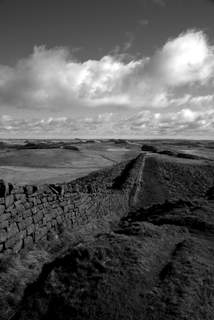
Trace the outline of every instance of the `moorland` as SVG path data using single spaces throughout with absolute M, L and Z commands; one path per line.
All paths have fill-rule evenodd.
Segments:
M 34 183 L 40 184 L 47 183 L 52 183 L 68 181 L 85 175 L 91 172 L 132 158 L 141 152 L 141 146 L 144 144 L 152 145 L 160 150 L 172 150 L 207 158 L 214 159 L 214 141 L 208 141 L 171 140 L 123 140 L 119 139 L 99 140 L 74 139 L 66 140 L 15 140 L 4 140 L 0 141 L 0 177 L 8 181 L 19 184 Z
M 0 259 L 0 318 L 4 320 L 38 320 L 43 319 L 62 320 L 97 320 L 131 320 L 212 320 L 214 312 L 214 141 L 162 140 L 79 140 L 62 140 L 2 141 L 0 151 L 0 178 L 4 179 L 1 198 L 0 230 L 6 237 L 0 237 L 1 250 Z M 25 246 L 25 236 L 32 239 L 30 247 Z M 18 226 L 16 235 L 11 228 L 14 223 Z M 40 240 L 37 236 L 41 230 L 46 232 Z M 25 222 L 36 223 L 35 230 Z M 19 246 L 12 242 L 19 235 Z M 40 188 L 46 184 L 46 191 L 41 194 Z M 7 185 L 7 181 L 12 183 L 8 189 L 3 187 Z M 7 205 L 7 198 L 12 198 L 11 204 Z M 25 184 L 35 184 L 30 189 Z M 63 186 L 67 180 L 66 191 Z

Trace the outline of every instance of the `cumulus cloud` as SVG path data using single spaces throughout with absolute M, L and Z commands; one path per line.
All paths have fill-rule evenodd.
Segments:
M 96 116 L 90 117 L 58 117 L 36 118 L 27 119 L 12 117 L 8 115 L 2 115 L 0 118 L 0 132 L 2 135 L 9 136 L 15 138 L 20 137 L 25 138 L 29 137 L 33 138 L 37 137 L 46 138 L 57 137 L 60 135 L 61 138 L 78 137 L 88 137 L 94 135 L 98 136 L 102 136 L 111 133 L 117 133 L 113 128 L 117 117 L 113 119 L 113 113 L 103 113 Z
M 132 61 L 126 64 L 110 56 L 106 56 L 99 60 L 91 60 L 81 63 L 70 58 L 67 50 L 58 48 L 48 50 L 44 47 L 35 47 L 33 53 L 29 58 L 21 60 L 14 69 L 0 65 L 0 101 L 2 104 L 20 107 L 36 108 L 37 107 L 52 107 L 56 106 L 61 107 L 63 104 L 71 107 L 75 104 L 81 105 L 92 106 L 101 105 L 107 103 L 123 104 L 127 102 L 126 95 L 121 89 L 123 79 L 127 77 L 140 62 Z
M 134 116 L 127 119 L 126 124 L 130 127 L 132 132 L 134 132 L 139 136 L 148 135 L 148 132 L 157 137 L 165 136 L 172 137 L 180 136 L 186 138 L 184 137 L 190 136 L 196 138 L 206 137 L 213 134 L 214 118 L 214 110 L 209 110 L 204 112 L 198 111 L 194 111 L 188 108 L 184 108 L 179 111 L 175 112 L 163 113 L 154 113 L 150 111 L 143 111 Z
M 209 45 L 207 38 L 203 32 L 199 31 L 197 32 L 193 30 L 182 34 L 176 38 L 168 41 L 161 50 L 158 51 L 151 60 L 148 66 L 150 72 L 158 77 L 159 82 L 160 81 L 168 86 L 178 86 L 197 82 L 204 85 L 213 75 L 214 65 L 214 47 Z
M 18 119 L 5 115 L 0 118 L 0 133 L 6 136 L 9 134 L 13 137 L 40 137 L 44 138 L 61 136 L 61 138 L 84 137 L 92 137 L 96 138 L 103 137 L 123 137 L 142 138 L 149 137 L 159 138 L 163 136 L 170 137 L 182 137 L 186 138 L 187 136 L 196 138 L 207 137 L 214 134 L 214 110 L 200 111 L 194 111 L 188 108 L 184 108 L 178 111 L 174 111 L 167 113 L 154 112 L 150 110 L 146 110 L 130 115 L 123 115 L 122 118 L 120 114 L 112 113 L 106 113 L 95 116 L 79 118 L 63 117 L 53 117 L 37 119 Z
M 15 67 L 0 66 L 0 106 L 36 109 L 39 108 L 54 108 L 71 110 L 82 107 L 97 107 L 105 105 L 115 105 L 136 108 L 164 107 L 169 106 L 173 99 L 176 88 L 180 86 L 197 84 L 203 86 L 213 79 L 214 72 L 214 54 L 213 49 L 204 33 L 200 31 L 190 30 L 174 39 L 168 40 L 163 47 L 152 56 L 126 62 L 117 56 L 109 55 L 105 56 L 99 60 L 90 60 L 83 62 L 78 61 L 72 57 L 66 49 L 62 48 L 47 49 L 43 47 L 35 47 L 33 53 L 27 58 L 20 60 Z
M 177 107 L 181 107 L 187 105 L 190 107 L 194 108 L 196 107 L 200 107 L 204 109 L 206 108 L 210 108 L 214 103 L 214 96 L 213 94 L 197 96 L 193 96 L 190 94 L 185 94 L 184 96 L 176 97 L 170 97 L 170 95 L 169 95 L 163 99 L 163 105 L 168 106 L 172 107 L 170 108 Z

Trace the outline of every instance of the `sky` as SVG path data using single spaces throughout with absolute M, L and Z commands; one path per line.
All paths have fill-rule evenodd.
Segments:
M 0 138 L 125 138 L 154 139 L 161 138 L 214 139 L 214 1 L 210 0 L 37 0 L 0 0 Z

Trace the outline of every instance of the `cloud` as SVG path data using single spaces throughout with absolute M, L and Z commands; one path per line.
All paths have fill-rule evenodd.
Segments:
M 175 38 L 168 40 L 152 57 L 143 57 L 137 60 L 133 59 L 128 61 L 123 60 L 121 56 L 106 55 L 99 60 L 88 60 L 84 62 L 78 61 L 64 48 L 47 49 L 43 46 L 34 48 L 32 55 L 19 61 L 15 67 L 0 66 L 0 106 L 15 108 L 26 108 L 34 110 L 41 109 L 49 109 L 73 111 L 82 107 L 123 106 L 127 108 L 163 108 L 175 104 L 177 87 L 198 85 L 202 87 L 212 82 L 214 73 L 214 54 L 213 49 L 204 33 L 200 31 L 189 30 Z M 188 102 L 193 98 L 186 96 L 183 102 Z M 202 104 L 203 98 L 194 101 Z M 131 46 L 128 42 L 126 47 Z
M 39 118 L 27 119 L 12 117 L 8 115 L 2 115 L 0 118 L 0 133 L 7 136 L 9 135 L 14 138 L 19 137 L 25 138 L 28 137 L 43 137 L 59 137 L 63 138 L 74 137 L 87 137 L 93 135 L 103 135 L 114 131 L 111 125 L 116 120 L 112 121 L 113 113 L 105 113 L 103 114 L 98 114 L 97 116 L 89 117 L 55 117 Z
M 0 118 L 0 133 L 6 136 L 28 138 L 37 136 L 43 138 L 58 137 L 65 138 L 80 137 L 85 138 L 92 137 L 97 138 L 101 137 L 106 138 L 111 137 L 140 138 L 151 137 L 155 138 L 166 137 L 190 137 L 199 138 L 213 136 L 214 132 L 214 110 L 210 109 L 205 111 L 194 111 L 188 108 L 184 108 L 178 111 L 174 111 L 167 113 L 154 112 L 150 110 L 146 110 L 130 115 L 125 115 L 110 113 L 99 114 L 95 116 L 79 118 L 65 117 L 54 117 L 35 119 L 18 119 L 5 115 Z
M 204 85 L 213 76 L 214 64 L 214 47 L 209 45 L 207 38 L 202 31 L 197 31 L 191 30 L 182 34 L 176 38 L 168 41 L 152 58 L 148 66 L 150 73 L 156 75 L 161 83 L 170 86 L 178 86 L 197 82 Z
M 206 136 L 213 135 L 214 131 L 214 110 L 208 110 L 204 112 L 196 111 L 186 108 L 179 111 L 167 113 L 154 113 L 150 111 L 143 111 L 130 118 L 126 120 L 126 126 L 129 126 L 133 132 L 136 132 L 136 136 L 143 135 L 147 136 L 149 132 L 149 134 L 154 136 L 158 138 L 162 136 L 174 137 L 179 136 L 184 138 L 189 137 L 200 138 Z
M 59 48 L 47 50 L 45 47 L 35 47 L 33 53 L 29 58 L 19 61 L 15 68 L 11 68 L 4 66 L 0 66 L 0 102 L 5 105 L 28 108 L 49 107 L 60 107 L 64 104 L 71 107 L 75 104 L 90 106 L 96 106 L 97 104 L 114 103 L 118 104 L 126 102 L 125 96 L 120 88 L 124 79 L 135 67 L 139 62 L 132 61 L 126 64 L 118 60 L 111 56 L 105 56 L 99 60 L 91 60 L 81 63 L 70 58 L 67 50 Z
M 204 109 L 208 107 L 209 109 L 210 107 L 210 106 L 214 105 L 214 96 L 213 94 L 198 96 L 193 96 L 190 94 L 185 94 L 184 96 L 176 97 L 170 97 L 170 95 L 169 95 L 163 99 L 162 104 L 164 106 L 170 106 L 173 110 L 173 107 L 182 107 L 186 105 L 193 108 L 198 107 L 200 107 Z

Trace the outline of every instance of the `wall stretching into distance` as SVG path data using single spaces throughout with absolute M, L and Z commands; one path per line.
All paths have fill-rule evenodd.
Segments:
M 29 185 L 19 186 L 5 183 L 2 179 L 0 183 L 0 253 L 16 253 L 23 249 L 48 238 L 50 233 L 56 233 L 63 229 L 70 229 L 77 228 L 98 219 L 108 216 L 112 219 L 119 219 L 131 210 L 141 207 L 147 207 L 167 201 L 176 201 L 180 199 L 190 199 L 203 197 L 209 189 L 214 186 L 214 167 L 209 164 L 196 161 L 192 162 L 149 153 L 147 155 L 141 154 L 136 158 L 90 174 L 85 177 L 63 184 L 50 184 L 38 186 Z
M 31 185 L 21 186 L 7 184 L 3 181 L 0 182 L 0 253 L 18 252 L 23 248 L 29 247 L 41 240 L 47 239 L 49 232 L 57 232 L 60 227 L 69 229 L 86 224 L 94 219 L 101 218 L 108 215 L 120 217 L 128 212 L 129 204 L 129 193 L 138 173 L 138 166 L 140 165 L 142 155 L 129 162 L 124 162 L 103 170 L 92 173 L 85 177 L 77 179 L 69 183 L 50 185 L 35 186 Z

